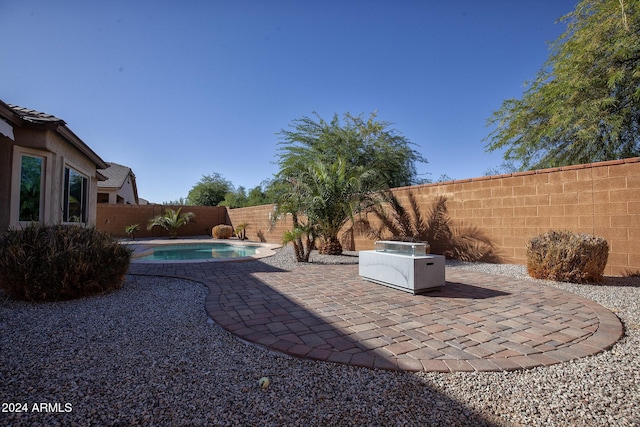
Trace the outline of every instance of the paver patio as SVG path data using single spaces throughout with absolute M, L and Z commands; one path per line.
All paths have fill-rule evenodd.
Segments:
M 292 271 L 280 270 L 260 262 L 220 262 L 214 263 L 131 264 L 130 273 L 174 277 L 198 281 L 210 288 L 204 307 L 213 320 L 241 339 L 293 356 L 372 368 L 413 371 L 501 371 L 546 366 L 596 354 L 610 347 L 623 336 L 623 325 L 614 314 L 595 302 L 553 287 L 528 281 L 470 271 L 446 269 L 446 287 L 423 295 L 414 295 L 366 281 L 358 277 L 358 265 L 307 265 Z

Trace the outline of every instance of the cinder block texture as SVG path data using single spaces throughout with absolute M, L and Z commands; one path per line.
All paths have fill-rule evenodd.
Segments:
M 440 196 L 447 197 L 448 212 L 455 225 L 477 228 L 493 238 L 501 262 L 508 263 L 526 264 L 526 242 L 532 237 L 550 230 L 567 230 L 579 233 L 589 233 L 605 238 L 610 246 L 609 261 L 605 270 L 605 275 L 615 275 L 640 270 L 640 246 L 637 242 L 640 236 L 640 158 L 628 159 L 445 182 L 392 189 L 402 206 L 409 207 L 409 192 L 417 200 L 423 215 L 427 214 L 434 200 Z M 247 237 L 252 240 L 280 243 L 284 232 L 292 227 L 290 215 L 273 219 L 275 212 L 272 205 L 236 209 L 189 207 L 183 209 L 195 212 L 197 224 L 186 226 L 181 235 L 207 234 L 216 224 L 248 224 Z M 141 238 L 146 232 L 146 220 L 160 213 L 166 206 L 154 205 L 133 207 L 122 205 L 99 205 L 97 223 L 98 228 L 123 236 L 125 227 L 133 223 L 141 223 Z M 342 237 L 343 247 L 348 250 L 373 250 L 373 241 L 360 227 L 343 229 Z M 365 217 L 375 226 L 379 225 L 371 214 Z M 160 235 L 160 230 L 154 230 L 153 235 Z
M 159 227 L 155 227 L 147 231 L 147 225 L 151 219 L 164 213 L 166 209 L 182 209 L 181 212 L 193 212 L 195 216 L 192 222 L 181 227 L 178 231 L 178 236 L 190 236 L 211 235 L 211 231 L 214 226 L 220 224 L 230 224 L 226 207 L 194 206 L 178 206 L 151 204 L 145 205 L 104 204 L 97 204 L 97 220 L 96 227 L 117 237 L 128 237 L 124 231 L 128 225 L 139 224 L 139 231 L 135 232 L 135 237 L 168 237 L 168 232 Z

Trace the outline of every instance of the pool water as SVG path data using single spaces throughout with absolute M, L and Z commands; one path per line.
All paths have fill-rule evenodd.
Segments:
M 152 248 L 153 253 L 139 258 L 141 260 L 196 260 L 222 258 L 230 258 L 247 257 L 255 254 L 259 246 L 244 246 L 222 243 L 205 243 L 201 244 L 165 245 Z

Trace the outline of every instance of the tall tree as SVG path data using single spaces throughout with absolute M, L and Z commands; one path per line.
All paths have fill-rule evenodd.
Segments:
M 222 177 L 219 173 L 213 173 L 213 174 L 203 176 L 199 182 L 190 190 L 187 198 L 190 204 L 200 206 L 216 206 L 225 199 L 226 194 L 235 190 L 231 182 Z
M 550 167 L 640 156 L 640 3 L 636 0 L 582 0 L 571 13 L 560 19 L 568 24 L 566 31 L 552 44 L 549 58 L 525 91 L 521 99 L 507 99 L 498 111 L 494 112 L 488 123 L 495 127 L 485 141 L 487 150 L 506 149 L 504 159 L 519 161 L 524 169 Z
M 293 242 L 298 261 L 307 261 L 312 247 L 302 241 L 304 237 L 312 244 L 318 236 L 323 241 L 319 248 L 320 253 L 334 255 L 341 254 L 343 249 L 338 237 L 339 232 L 348 221 L 353 221 L 356 214 L 376 203 L 377 193 L 366 190 L 377 177 L 376 171 L 361 166 L 348 168 L 347 162 L 339 156 L 334 162 L 327 164 L 321 161 L 312 162 L 297 177 L 289 178 L 280 194 L 276 216 L 286 213 L 292 213 L 294 229 L 285 234 L 284 243 Z M 307 218 L 305 223 L 300 219 L 302 215 Z
M 317 236 L 322 239 L 321 253 L 338 254 L 343 251 L 337 234 L 345 223 L 372 201 L 377 191 L 414 183 L 417 176 L 415 162 L 427 162 L 419 153 L 411 148 L 411 143 L 389 127 L 389 123 L 375 120 L 376 114 L 372 113 L 367 120 L 346 113 L 342 122 L 337 114 L 329 123 L 316 114 L 316 120 L 306 117 L 293 121 L 292 130 L 284 130 L 280 132 L 282 146 L 278 162 L 281 169 L 268 187 L 276 194 L 278 213 L 291 213 L 295 228 L 287 233 L 284 240 L 293 242 L 298 261 L 306 261 Z M 306 223 L 301 220 L 302 216 L 306 217 Z
M 217 205 L 221 206 L 225 206 L 231 208 L 238 208 L 246 206 L 247 202 L 247 197 L 245 188 L 243 186 L 239 186 L 235 191 L 231 191 L 226 193 L 223 201 L 222 201 Z
M 389 188 L 410 185 L 417 181 L 416 162 L 427 162 L 419 153 L 412 148 L 408 139 L 389 128 L 391 122 L 377 121 L 375 112 L 366 120 L 359 116 L 354 116 L 348 113 L 344 114 L 342 122 L 336 113 L 329 123 L 315 113 L 316 119 L 305 117 L 292 121 L 291 130 L 283 130 L 279 133 L 281 146 L 278 162 L 280 168 L 279 177 L 295 176 L 306 169 L 309 164 L 318 161 L 327 165 L 332 163 L 339 157 L 347 161 L 347 168 L 358 167 L 367 167 L 378 171 L 380 180 L 375 185 L 380 188 Z

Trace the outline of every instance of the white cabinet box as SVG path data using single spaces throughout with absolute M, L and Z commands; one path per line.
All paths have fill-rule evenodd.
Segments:
M 445 257 L 440 255 L 426 255 L 426 245 L 422 243 L 417 243 L 386 241 L 380 241 L 375 244 L 376 250 L 359 252 L 359 274 L 365 279 L 377 283 L 416 294 L 430 290 L 445 285 Z

